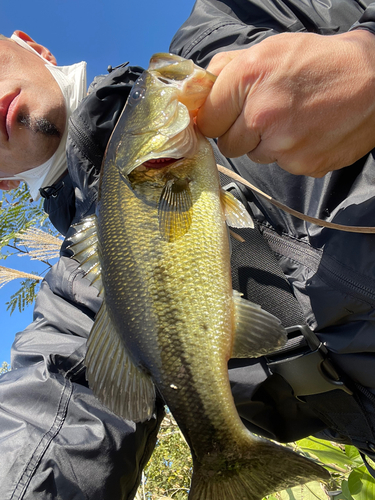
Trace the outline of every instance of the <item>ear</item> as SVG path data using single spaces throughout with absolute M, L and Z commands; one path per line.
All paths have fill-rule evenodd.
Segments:
M 20 38 L 25 42 L 37 52 L 45 59 L 54 65 L 58 65 L 55 58 L 47 48 L 39 44 L 33 40 L 30 36 L 23 32 L 19 30 L 14 31 L 15 36 L 16 35 Z
M 9 190 L 17 188 L 20 184 L 21 181 L 17 180 L 14 181 L 10 180 L 0 180 L 0 190 Z

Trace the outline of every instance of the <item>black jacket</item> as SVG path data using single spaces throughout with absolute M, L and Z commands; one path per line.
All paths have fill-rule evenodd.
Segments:
M 251 364 L 231 376 L 235 398 L 239 412 L 250 429 L 280 440 L 288 440 L 322 431 L 324 426 L 330 429 L 323 432 L 339 441 L 352 442 L 370 453 L 374 450 L 375 404 L 375 236 L 341 232 L 304 222 L 283 212 L 244 188 L 244 192 L 257 219 L 264 237 L 274 252 L 297 297 L 306 321 L 328 348 L 334 364 L 356 384 L 355 397 L 349 397 L 338 390 L 297 400 L 285 384 L 265 366 L 258 362 Z M 177 32 L 171 44 L 171 52 L 193 60 L 200 65 L 207 66 L 213 55 L 221 51 L 243 49 L 277 33 L 307 31 L 325 35 L 332 35 L 354 29 L 367 29 L 375 34 L 375 5 L 365 1 L 337 0 L 326 2 L 314 0 L 197 0 L 190 17 Z M 260 166 L 243 157 L 226 162 L 217 151 L 218 161 L 230 167 L 266 193 L 299 211 L 315 217 L 348 225 L 373 226 L 375 209 L 374 151 L 367 155 L 353 165 L 328 174 L 323 178 L 317 179 L 289 174 L 274 164 Z M 354 400 L 365 410 L 362 416 L 351 406 Z M 367 427 L 366 432 L 354 431 L 355 426 L 359 429 Z M 350 429 L 349 421 L 356 424 Z M 357 415 L 351 419 L 350 413 Z
M 99 403 L 87 386 L 83 361 L 86 348 L 86 341 L 100 303 L 95 288 L 91 287 L 75 261 L 69 258 L 64 243 L 60 260 L 45 277 L 36 301 L 33 322 L 26 330 L 17 334 L 12 350 L 12 371 L 0 376 L 0 483 L 1 499 L 8 500 L 80 499 L 101 500 L 108 497 L 114 500 L 133 498 L 139 483 L 141 472 L 154 447 L 159 422 L 156 417 L 141 425 L 123 421 Z M 106 77 L 98 79 L 70 120 L 67 150 L 69 173 L 58 183 L 46 191 L 45 207 L 54 226 L 64 234 L 68 233 L 71 223 L 94 211 L 101 162 L 108 139 L 123 107 L 130 88 L 142 70 L 123 66 L 116 69 Z

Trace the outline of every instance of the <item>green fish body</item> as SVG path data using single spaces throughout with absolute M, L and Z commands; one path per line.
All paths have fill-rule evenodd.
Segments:
M 194 466 L 189 500 L 260 500 L 267 494 L 307 481 L 327 477 L 328 473 L 318 465 L 274 443 L 254 436 L 245 428 L 235 408 L 228 378 L 227 363 L 231 357 L 255 357 L 274 351 L 285 342 L 285 333 L 278 320 L 232 290 L 230 267 L 230 251 L 227 224 L 238 227 L 251 226 L 252 222 L 243 206 L 229 194 L 221 190 L 216 164 L 210 144 L 196 129 L 193 116 L 206 97 L 214 81 L 214 77 L 185 59 L 166 54 L 153 56 L 150 65 L 133 87 L 128 102 L 109 143 L 101 175 L 97 214 L 81 222 L 72 241 L 72 250 L 93 283 L 99 288 L 103 301 L 88 342 L 86 362 L 89 385 L 97 396 L 112 410 L 127 419 L 140 423 L 153 415 L 156 387 L 173 414 L 191 449 Z

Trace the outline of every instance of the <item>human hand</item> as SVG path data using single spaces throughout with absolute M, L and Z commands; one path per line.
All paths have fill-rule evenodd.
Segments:
M 344 34 L 328 36 L 305 33 L 291 33 L 272 36 L 250 48 L 217 54 L 207 68 L 218 77 L 206 101 L 198 113 L 197 122 L 202 133 L 209 137 L 218 137 L 218 146 L 226 157 L 236 157 L 247 153 L 253 161 L 261 163 L 277 162 L 282 168 L 292 173 L 320 177 L 331 171 L 350 165 L 373 149 L 375 145 L 375 36 L 364 30 L 356 30 Z

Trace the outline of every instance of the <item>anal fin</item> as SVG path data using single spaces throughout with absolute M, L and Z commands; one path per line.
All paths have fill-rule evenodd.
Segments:
M 235 313 L 235 335 L 232 353 L 232 358 L 257 357 L 268 354 L 277 350 L 285 344 L 287 340 L 286 332 L 279 319 L 264 310 L 258 305 L 242 298 L 241 294 L 233 289 L 233 297 Z
M 155 388 L 150 376 L 134 364 L 128 354 L 109 317 L 105 302 L 104 300 L 88 339 L 86 356 L 87 378 L 90 387 L 99 400 L 115 413 L 123 418 L 137 422 L 141 422 L 151 418 L 154 410 L 155 398 Z

